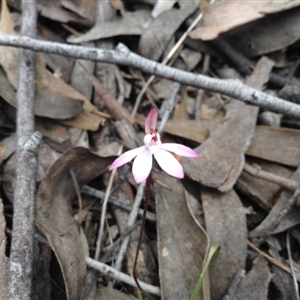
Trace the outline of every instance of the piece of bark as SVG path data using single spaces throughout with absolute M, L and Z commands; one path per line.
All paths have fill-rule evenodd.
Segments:
M 268 263 L 263 257 L 259 257 L 254 263 L 252 270 L 245 275 L 245 271 L 241 271 L 237 273 L 225 297 L 223 297 L 223 300 L 239 300 L 243 299 L 252 300 L 268 300 L 268 289 L 269 283 L 272 277 L 268 267 Z
M 232 280 L 237 272 L 244 269 L 247 255 L 247 233 L 246 218 L 243 206 L 237 194 L 232 190 L 226 193 L 221 193 L 218 191 L 206 188 L 201 189 L 201 195 L 207 233 L 210 239 L 211 244 L 216 244 L 221 246 L 218 258 L 210 270 L 211 290 L 212 300 L 218 300 L 224 296 Z
M 194 180 L 206 186 L 218 188 L 221 191 L 229 191 L 236 182 L 241 172 L 244 165 L 244 155 L 248 148 L 255 131 L 255 126 L 258 112 L 258 108 L 254 106 L 250 106 L 239 101 L 232 99 L 228 105 L 224 123 L 210 130 L 210 136 L 203 144 L 195 150 L 203 156 L 200 159 L 194 160 L 183 158 L 183 164 L 186 174 Z M 252 75 L 247 80 L 251 86 L 258 88 L 262 87 L 264 83 L 268 81 L 269 74 L 273 66 L 273 62 L 263 57 L 258 63 Z
M 253 230 L 250 233 L 250 237 L 254 237 L 265 236 L 271 234 L 276 228 L 279 224 L 277 223 L 279 217 L 282 213 L 286 206 L 287 201 L 293 197 L 294 191 L 288 190 L 284 190 L 281 195 L 277 202 L 272 209 L 268 215 L 259 226 L 258 226 Z M 296 180 L 298 183 L 300 180 L 300 167 L 299 167 L 292 176 L 291 179 Z M 285 218 L 289 218 L 289 215 L 286 215 Z

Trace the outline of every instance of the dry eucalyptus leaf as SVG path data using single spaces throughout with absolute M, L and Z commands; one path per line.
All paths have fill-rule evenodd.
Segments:
M 60 265 L 64 277 L 67 294 L 68 299 L 80 299 L 84 286 L 84 279 L 86 272 L 85 255 L 77 224 L 72 215 L 72 200 L 76 193 L 70 174 L 70 168 L 74 170 L 77 179 L 80 186 L 105 172 L 112 161 L 112 158 L 102 158 L 92 153 L 88 150 L 84 148 L 74 148 L 63 155 L 54 163 L 41 183 L 37 194 L 36 213 L 36 223 L 39 228 L 47 238 L 52 249 L 55 253 Z
M 75 3 L 69 0 L 61 0 L 61 6 L 73 12 L 79 16 L 81 17 L 89 20 L 92 21 L 94 20 L 94 16 L 97 8 L 97 2 L 88 0 L 75 1 L 78 3 Z
M 123 35 L 140 35 L 148 28 L 152 21 L 152 19 L 149 11 L 143 10 L 132 12 L 125 12 L 123 16 L 117 19 L 107 22 L 98 24 L 85 34 L 79 37 L 72 36 L 67 39 L 68 42 L 73 43 L 80 43 L 100 39 L 106 38 Z
M 8 259 L 5 254 L 6 250 L 6 236 L 5 231 L 6 223 L 3 210 L 3 205 L 2 198 L 0 198 L 0 299 L 7 299 L 6 294 L 7 294 L 8 278 L 7 279 L 8 271 Z
M 38 4 L 39 11 L 40 15 L 51 20 L 63 23 L 70 23 L 70 22 L 87 27 L 91 27 L 93 23 L 91 20 L 79 17 L 79 16 L 68 10 L 66 10 L 56 4 L 52 3 L 49 5 L 44 5 Z
M 284 209 L 288 200 L 294 195 L 294 191 L 288 190 L 284 190 L 276 203 L 268 215 L 255 229 L 250 232 L 250 237 L 257 237 L 272 234 L 274 230 L 278 233 L 278 228 L 273 225 L 276 224 L 278 217 Z M 291 215 L 285 215 L 285 225 L 291 226 L 296 225 L 298 221 L 297 216 Z M 298 182 L 300 181 L 300 166 L 290 178 Z M 282 231 L 288 229 L 280 227 Z M 290 222 L 286 222 L 291 218 Z M 293 210 L 295 206 L 290 209 Z M 299 214 L 298 217 L 299 220 Z
M 68 131 L 67 127 L 64 126 L 60 124 L 56 121 L 51 119 L 46 118 L 42 118 L 36 117 L 35 120 L 35 129 L 40 132 L 43 136 L 45 138 L 52 139 L 50 140 L 57 143 L 61 143 L 65 142 L 70 139 L 70 135 Z
M 221 193 L 215 190 L 204 188 L 201 191 L 201 195 L 205 219 L 206 228 L 211 244 L 221 245 L 221 249 L 218 257 L 210 271 L 210 276 L 212 300 L 219 300 L 224 296 L 232 280 L 237 272 L 245 268 L 247 253 L 247 231 L 246 218 L 243 205 L 233 189 L 226 193 Z
M 159 16 L 151 23 L 150 27 L 145 30 L 141 37 L 139 45 L 139 51 L 143 56 L 153 60 L 158 60 L 162 55 L 166 46 L 174 34 L 180 26 L 186 19 L 190 15 L 195 11 L 198 6 L 195 1 L 185 1 L 185 2 L 180 9 L 171 9 L 167 11 Z
M 268 300 L 268 288 L 272 275 L 269 270 L 268 263 L 261 255 L 254 263 L 252 270 L 246 274 L 243 270 L 237 274 L 230 287 L 226 295 L 222 300 L 239 300 L 243 299 L 252 300 Z
M 204 9 L 203 25 L 190 33 L 190 37 L 195 39 L 208 40 L 214 39 L 221 34 L 245 24 L 264 17 L 264 15 L 283 11 L 300 5 L 299 1 L 291 1 L 287 0 L 279 1 L 265 0 L 267 1 L 243 1 L 245 2 L 237 1 L 221 1 L 208 5 Z
M 60 96 L 49 93 L 41 90 L 36 90 L 34 111 L 35 115 L 45 117 L 59 119 L 68 119 L 73 117 L 79 114 L 83 110 L 83 106 L 84 102 L 78 99 L 79 100 L 72 99 L 68 97 Z M 3 98 L 7 102 L 14 107 L 17 108 L 17 104 L 16 93 L 2 70 L 0 68 L 0 94 Z
M 77 59 L 74 66 L 71 76 L 70 81 L 70 85 L 73 87 L 88 99 L 92 99 L 93 88 L 92 84 L 86 75 L 86 72 L 93 73 L 95 68 L 95 62 L 86 60 L 83 60 Z M 93 43 L 87 43 L 83 45 L 89 47 L 93 47 L 96 45 Z
M 64 119 L 65 124 L 85 129 L 93 130 L 97 130 L 100 124 L 104 119 L 98 114 L 96 114 L 97 110 L 83 95 L 47 70 L 42 55 L 37 54 L 36 73 L 36 104 L 35 106 L 39 108 L 40 115 L 50 117 L 57 119 Z M 4 70 L 10 83 L 14 88 L 16 90 L 18 86 L 18 50 L 15 48 L 0 47 L 0 63 Z M 6 33 L 15 35 L 14 25 L 5 2 L 7 1 L 3 0 L 3 7 L 1 12 L 0 31 Z M 5 92 L 4 85 L 1 89 L 1 93 L 7 92 L 7 98 L 13 101 L 11 90 Z
M 293 129 L 280 127 L 280 128 L 265 126 L 256 126 L 256 133 L 247 152 L 248 155 L 264 159 L 289 166 L 296 167 L 300 166 L 300 130 Z
M 298 7 L 277 14 L 268 16 L 262 19 L 250 24 L 240 29 L 237 33 L 233 33 L 227 36 L 228 40 L 237 49 L 249 57 L 261 55 L 283 49 L 300 39 L 300 8 Z
M 188 208 L 184 188 L 179 181 L 166 175 L 155 173 L 154 178 L 159 180 L 172 189 L 170 189 L 155 184 L 156 215 L 157 221 L 158 245 L 160 277 L 162 299 L 166 300 L 183 299 L 189 299 L 191 296 L 201 272 L 203 261 L 207 251 L 208 243 L 208 239 L 204 230 L 195 221 Z M 203 299 L 201 295 L 196 299 Z

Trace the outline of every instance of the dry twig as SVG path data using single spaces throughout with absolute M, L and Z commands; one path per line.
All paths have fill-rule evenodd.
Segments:
M 37 153 L 38 147 L 41 141 L 41 135 L 38 133 L 33 133 L 34 127 L 34 112 L 35 74 L 35 54 L 32 50 L 24 49 L 20 49 L 19 80 L 17 96 L 18 105 L 17 116 L 17 131 L 18 139 L 15 192 L 14 197 L 14 209 L 12 239 L 11 250 L 9 264 L 8 293 L 8 299 L 23 299 L 27 300 L 31 299 L 32 262 L 33 258 L 33 245 L 34 223 L 36 171 L 37 167 Z M 36 5 L 35 1 L 30 1 L 22 0 L 23 9 L 22 30 L 22 34 L 27 35 L 35 36 L 36 32 Z
M 238 80 L 226 80 L 211 78 L 203 75 L 195 74 L 170 67 L 142 57 L 132 52 L 124 44 L 118 44 L 115 50 L 105 50 L 64 44 L 37 40 L 32 38 L 23 36 L 21 37 L 5 34 L 0 34 L 0 45 L 20 47 L 48 53 L 52 53 L 71 57 L 124 65 L 138 68 L 144 72 L 184 84 L 223 94 L 258 106 L 263 108 L 294 117 L 300 118 L 300 106 L 249 87 Z
M 292 179 L 288 179 L 262 170 L 259 170 L 255 168 L 248 164 L 245 164 L 244 167 L 244 171 L 245 171 L 251 175 L 277 184 L 281 186 L 290 190 L 296 190 L 300 187 L 299 186 L 298 182 Z

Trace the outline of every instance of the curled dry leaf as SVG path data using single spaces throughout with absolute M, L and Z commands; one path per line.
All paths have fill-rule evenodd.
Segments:
M 71 167 L 76 175 L 79 185 L 83 185 L 92 179 L 104 173 L 113 159 L 100 157 L 83 148 L 74 148 L 63 155 L 54 163 L 41 183 L 38 191 L 36 209 L 37 213 L 36 218 L 36 223 L 38 227 L 47 238 L 51 247 L 55 253 L 60 264 L 62 272 L 64 276 L 68 299 L 80 299 L 84 286 L 84 279 L 86 271 L 85 258 L 84 250 L 80 238 L 78 227 L 72 215 L 72 200 L 76 193 L 70 174 Z
M 188 208 L 187 201 L 183 185 L 177 180 L 169 176 L 155 173 L 154 177 L 168 186 L 172 188 L 170 189 L 156 185 L 155 186 L 156 214 L 157 222 L 158 244 L 160 278 L 162 299 L 166 300 L 183 299 L 188 299 L 190 298 L 198 280 L 202 269 L 202 264 L 206 254 L 208 245 L 208 239 L 204 230 L 195 221 Z M 201 295 L 198 299 L 203 299 Z
M 202 188 L 201 193 L 203 207 L 205 218 L 206 230 L 212 244 L 220 245 L 221 249 L 218 257 L 211 269 L 210 273 L 212 300 L 217 300 L 222 299 L 230 285 L 236 273 L 241 270 L 244 270 L 247 256 L 247 233 L 246 218 L 243 206 L 237 194 L 232 190 L 226 193 L 221 193 L 215 190 Z

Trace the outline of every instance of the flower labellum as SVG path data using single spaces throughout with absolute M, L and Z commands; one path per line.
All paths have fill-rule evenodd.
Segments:
M 180 156 L 191 157 L 200 157 L 200 155 L 190 148 L 180 144 L 174 143 L 161 143 L 160 136 L 155 130 L 158 114 L 157 109 L 152 109 L 145 121 L 145 130 L 146 134 L 144 138 L 144 145 L 135 149 L 127 151 L 117 158 L 111 165 L 109 170 L 115 169 L 129 162 L 134 159 L 132 170 L 134 178 L 138 184 L 146 180 L 150 173 L 152 168 L 153 156 L 163 171 L 176 178 L 183 178 L 184 176 L 183 169 L 181 165 L 175 157 L 169 152 L 172 152 Z

